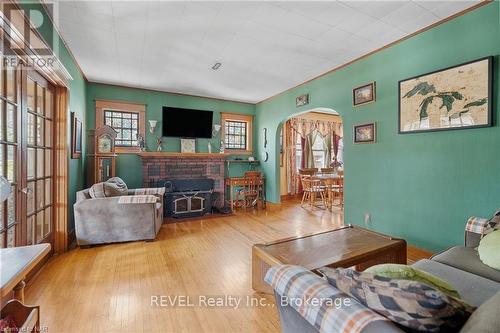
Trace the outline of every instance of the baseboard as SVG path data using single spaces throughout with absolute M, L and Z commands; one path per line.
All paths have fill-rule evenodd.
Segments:
M 286 201 L 300 199 L 302 197 L 302 193 L 297 193 L 299 194 L 291 194 L 281 195 L 280 197 L 281 201 Z

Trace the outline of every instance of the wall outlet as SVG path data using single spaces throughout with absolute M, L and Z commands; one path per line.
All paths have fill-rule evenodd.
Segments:
M 364 220 L 365 225 L 368 226 L 371 224 L 371 214 L 367 213 L 365 213 Z

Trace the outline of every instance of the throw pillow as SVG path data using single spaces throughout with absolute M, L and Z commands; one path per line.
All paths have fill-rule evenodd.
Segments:
M 106 197 L 104 188 L 104 184 L 102 181 L 101 183 L 97 183 L 91 186 L 89 190 L 89 194 L 91 198 L 104 198 Z
M 446 281 L 438 277 L 421 270 L 419 270 L 407 265 L 395 264 L 381 264 L 370 267 L 364 271 L 366 272 L 393 279 L 399 279 L 410 280 L 425 283 L 451 297 L 460 298 L 460 295 L 452 285 Z
M 128 189 L 126 184 L 121 178 L 117 177 L 113 177 L 106 181 L 104 185 L 104 189 L 106 197 L 122 196 L 127 195 L 128 195 Z
M 493 217 L 490 218 L 487 223 L 483 230 L 481 238 L 492 232 L 498 229 L 500 229 L 500 210 L 498 210 L 494 213 Z
M 320 270 L 326 277 L 329 283 L 341 291 L 355 298 L 362 304 L 404 327 L 414 330 L 426 332 L 456 332 L 463 326 L 475 308 L 455 298 L 448 296 L 426 284 L 414 281 L 393 279 L 368 273 L 362 273 L 349 269 L 339 269 L 321 268 Z
M 128 195 L 128 189 L 126 184 L 121 178 L 117 177 L 113 177 L 105 182 L 98 183 L 93 185 L 89 190 L 89 195 L 93 198 L 100 198 L 120 196 Z
M 488 234 L 482 238 L 479 244 L 478 250 L 479 256 L 482 262 L 486 265 L 495 269 L 500 270 L 500 230 L 496 230 Z

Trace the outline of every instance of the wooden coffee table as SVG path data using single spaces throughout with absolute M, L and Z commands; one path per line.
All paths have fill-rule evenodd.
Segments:
M 384 263 L 390 263 L 407 264 L 406 241 L 381 234 L 360 227 L 348 226 L 338 229 L 297 237 L 284 239 L 264 244 L 255 244 L 252 249 L 252 286 L 255 291 L 272 294 L 272 288 L 263 280 L 268 269 L 272 266 L 279 264 L 287 264 L 303 266 L 311 271 L 324 266 L 333 267 L 350 267 L 355 266 L 356 270 L 363 270 L 374 265 Z

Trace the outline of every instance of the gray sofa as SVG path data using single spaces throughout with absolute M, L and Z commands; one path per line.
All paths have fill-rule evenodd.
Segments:
M 77 199 L 74 206 L 75 224 L 75 228 L 77 243 L 80 246 L 141 240 L 154 240 L 160 229 L 163 222 L 163 213 L 162 200 L 160 199 L 155 203 L 137 203 L 127 204 L 119 203 L 119 197 L 91 198 L 89 194 L 89 190 L 86 189 L 81 191 L 77 192 Z M 135 190 L 128 190 L 128 195 L 134 195 Z
M 466 231 L 465 240 L 465 246 L 456 246 L 434 256 L 430 259 L 421 260 L 415 263 L 414 267 L 440 277 L 453 285 L 460 294 L 462 299 L 472 305 L 479 307 L 474 313 L 464 327 L 463 332 L 500 332 L 500 272 L 482 263 L 476 249 L 479 244 L 480 235 Z M 283 333 L 308 332 L 319 332 L 316 328 L 307 321 L 290 305 L 283 306 L 280 303 L 281 295 L 275 291 L 275 297 L 280 317 L 281 329 Z M 361 332 L 367 333 L 386 332 L 403 332 L 400 328 L 390 322 L 382 321 L 376 321 L 367 325 Z M 489 321 L 487 329 L 471 328 L 467 326 L 480 324 Z

